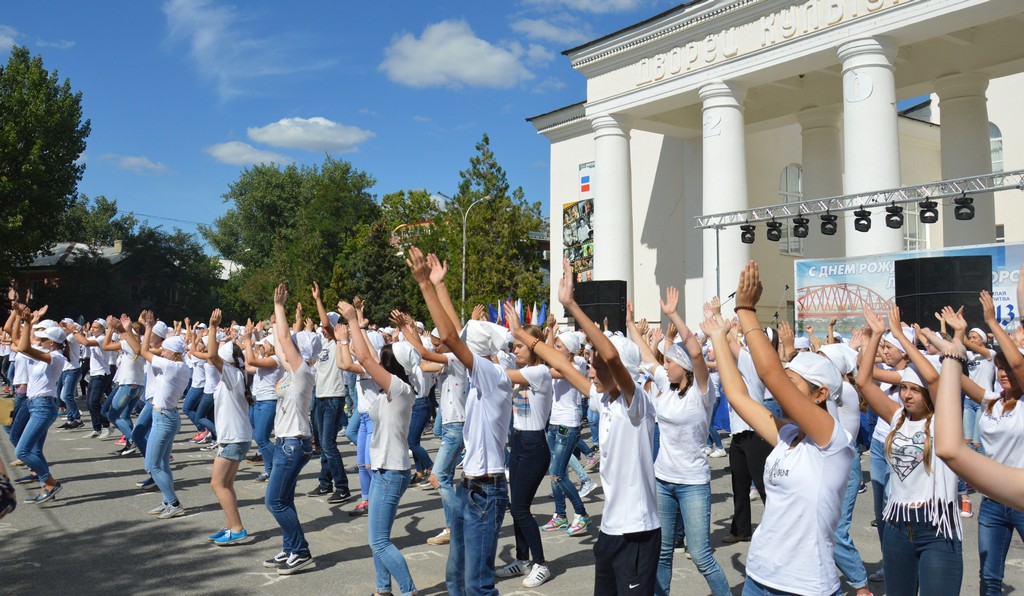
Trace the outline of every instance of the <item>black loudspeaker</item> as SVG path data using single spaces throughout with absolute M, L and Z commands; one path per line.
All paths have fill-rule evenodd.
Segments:
M 575 284 L 574 293 L 576 301 L 587 316 L 600 326 L 604 325 L 603 321 L 607 316 L 610 330 L 625 333 L 626 307 L 626 295 L 627 285 L 625 281 L 612 280 L 610 281 L 602 281 L 580 282 Z
M 965 306 L 964 315 L 969 327 L 984 327 L 982 311 L 979 301 L 980 291 L 992 292 L 992 264 L 990 256 L 979 256 L 921 258 L 895 261 L 895 286 L 896 302 L 900 309 L 902 320 L 909 324 L 915 323 L 938 331 L 939 323 L 933 315 L 944 306 L 950 305 L 955 309 Z

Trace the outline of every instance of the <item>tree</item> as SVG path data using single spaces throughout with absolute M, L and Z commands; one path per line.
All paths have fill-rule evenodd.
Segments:
M 111 200 L 101 195 L 92 199 L 83 194 L 74 200 L 62 216 L 59 234 L 55 240 L 69 242 L 82 242 L 94 247 L 101 246 L 112 246 L 116 240 L 125 240 L 134 235 L 138 221 L 133 214 L 118 215 L 117 200 Z
M 340 298 L 350 300 L 355 296 L 360 296 L 367 304 L 365 314 L 369 321 L 385 325 L 392 309 L 410 310 L 410 305 L 417 306 L 422 303 L 418 288 L 413 286 L 408 270 L 398 248 L 392 245 L 389 224 L 382 218 L 370 224 L 360 226 L 346 269 Z M 413 316 L 422 317 L 425 313 L 425 308 L 413 308 Z M 414 288 L 418 299 L 413 301 L 408 298 Z
M 0 246 L 0 277 L 9 278 L 15 266 L 25 264 L 57 239 L 59 227 L 54 225 L 74 201 L 85 166 L 77 161 L 85 149 L 91 122 L 82 119 L 81 92 L 73 92 L 69 80 L 59 81 L 58 73 L 45 70 L 41 57 L 31 57 L 26 47 L 13 47 L 6 67 L 0 67 L 0 212 L 0 233 L 5 241 Z

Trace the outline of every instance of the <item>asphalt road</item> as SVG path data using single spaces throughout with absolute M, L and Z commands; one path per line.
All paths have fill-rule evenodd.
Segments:
M 208 483 L 214 454 L 187 442 L 194 429 L 186 422 L 174 445 L 173 473 L 186 516 L 160 521 L 145 512 L 160 502 L 159 492 L 141 492 L 134 484 L 143 477 L 141 456 L 113 456 L 114 440 L 87 439 L 88 426 L 72 431 L 50 430 L 45 450 L 56 477 L 65 485 L 56 501 L 41 505 L 20 503 L 16 511 L 0 521 L 0 593 L 13 595 L 40 593 L 63 595 L 88 594 L 371 594 L 375 584 L 365 518 L 348 515 L 356 502 L 330 506 L 324 498 L 297 497 L 298 512 L 316 561 L 315 568 L 289 577 L 268 573 L 260 563 L 280 551 L 282 534 L 263 504 L 263 485 L 251 482 L 261 469 L 244 463 L 235 482 L 243 521 L 255 541 L 234 547 L 215 547 L 205 537 L 223 525 L 223 517 Z M 448 546 L 429 546 L 425 541 L 443 527 L 443 516 L 437 492 L 411 488 L 404 495 L 392 537 L 407 560 L 420 594 L 444 594 L 444 572 Z M 520 579 L 499 580 L 498 588 L 504 594 L 592 594 L 593 584 L 593 547 L 603 505 L 600 488 L 585 500 L 596 526 L 588 536 L 569 537 L 561 533 L 542 534 L 553 578 L 534 590 L 522 588 Z M 741 592 L 747 544 L 722 545 L 732 515 L 728 458 L 712 459 L 712 542 L 735 595 Z M 871 527 L 871 492 L 858 496 L 852 534 L 870 572 L 880 567 L 880 550 L 875 529 Z M 978 593 L 977 517 L 965 521 L 963 594 Z M 707 584 L 682 552 L 676 551 L 672 592 L 687 595 L 707 594 Z M 1006 583 L 1011 594 L 1024 587 L 1024 545 L 1014 537 L 1007 563 Z M 506 515 L 498 552 L 500 562 L 511 561 L 514 541 L 510 516 Z M 542 525 L 554 510 L 545 484 L 532 510 Z M 304 469 L 297 489 L 303 493 L 315 487 L 320 462 L 313 460 Z M 0 440 L 0 454 L 7 463 L 14 459 L 13 446 L 4 438 Z M 354 447 L 343 440 L 342 453 L 348 467 L 355 463 Z M 439 441 L 425 434 L 424 444 L 433 456 Z M 763 510 L 759 501 L 754 504 L 754 519 L 758 520 Z M 349 474 L 354 494 L 358 488 L 358 474 Z M 876 595 L 884 593 L 883 584 L 870 584 Z M 30 495 L 24 484 L 18 489 L 20 500 Z M 981 496 L 972 496 L 976 509 Z

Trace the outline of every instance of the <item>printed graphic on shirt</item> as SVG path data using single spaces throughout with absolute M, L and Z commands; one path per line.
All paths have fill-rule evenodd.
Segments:
M 915 433 L 910 437 L 904 435 L 902 431 L 897 431 L 892 444 L 891 467 L 903 481 L 923 462 L 926 433 L 920 431 Z
M 528 395 L 528 390 L 513 392 L 513 403 L 516 415 L 522 417 L 528 417 L 530 413 L 531 409 L 530 403 Z

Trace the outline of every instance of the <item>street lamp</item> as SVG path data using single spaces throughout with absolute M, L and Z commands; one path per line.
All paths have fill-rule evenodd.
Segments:
M 472 202 L 465 210 L 452 198 L 440 192 L 436 193 L 446 199 L 452 204 L 458 208 L 462 214 L 463 218 L 462 235 L 462 255 L 461 288 L 461 300 L 460 317 L 465 320 L 466 282 L 466 259 L 467 237 L 467 220 L 469 211 L 477 204 L 489 199 L 494 198 L 490 195 L 486 195 Z

